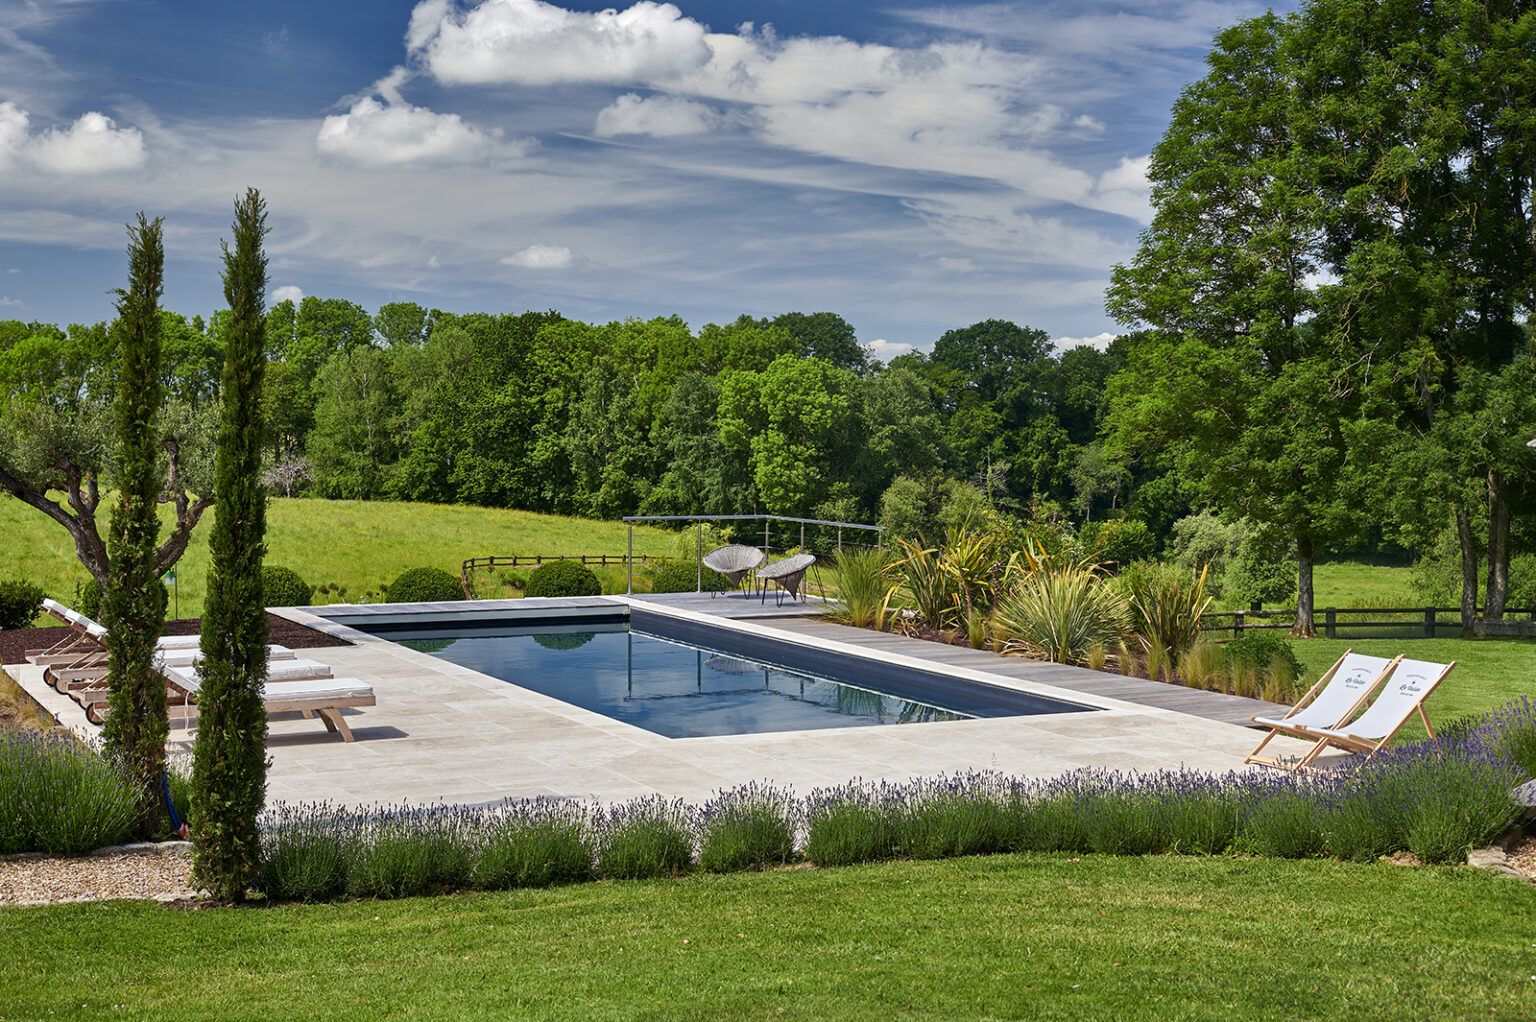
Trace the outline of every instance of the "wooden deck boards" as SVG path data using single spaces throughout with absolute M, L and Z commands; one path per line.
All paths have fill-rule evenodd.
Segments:
M 1252 714 L 1283 715 L 1289 708 L 1268 702 L 1059 664 L 1046 663 L 892 634 L 854 628 L 811 617 L 788 617 L 762 622 L 768 626 L 801 635 L 816 636 L 873 650 L 885 650 L 950 666 L 963 667 L 1046 684 L 1065 689 L 1183 713 L 1230 724 L 1247 725 Z

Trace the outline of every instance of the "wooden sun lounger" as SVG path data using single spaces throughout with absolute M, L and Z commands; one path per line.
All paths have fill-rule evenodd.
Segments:
M 1251 716 L 1250 721 L 1268 730 L 1264 737 L 1244 761 L 1284 769 L 1290 768 L 1286 761 L 1261 754 L 1270 741 L 1281 734 L 1309 738 L 1301 729 L 1305 727 L 1339 727 L 1357 714 L 1395 668 L 1402 657 L 1390 659 L 1357 654 L 1348 649 L 1284 717 Z
M 342 709 L 376 706 L 376 698 L 371 687 L 355 678 L 325 678 L 297 681 L 271 681 L 262 688 L 262 704 L 269 715 L 284 712 L 300 712 L 306 717 L 313 715 L 321 720 L 329 732 L 340 735 L 344 742 L 354 742 L 355 738 L 341 713 Z M 195 700 L 197 688 L 183 689 L 180 681 L 172 681 L 173 691 L 179 689 L 184 698 L 171 713 L 173 722 L 189 722 L 198 716 Z
M 1302 735 L 1316 740 L 1316 744 L 1295 766 L 1298 771 L 1308 769 L 1325 750 L 1335 748 L 1362 755 L 1368 760 L 1388 744 L 1415 713 L 1420 717 L 1431 740 L 1436 736 L 1424 706 L 1425 702 L 1455 667 L 1455 661 L 1444 664 L 1402 658 L 1374 702 L 1357 718 L 1336 728 L 1297 728 Z
M 312 660 L 292 657 L 290 652 L 290 658 L 268 662 L 269 681 L 291 681 L 329 679 L 332 675 L 329 666 Z M 100 724 L 105 716 L 104 710 L 109 698 L 109 688 L 103 679 L 92 682 L 81 682 L 62 689 L 85 708 L 88 720 Z M 199 674 L 193 665 L 173 665 L 162 661 L 156 666 L 173 688 L 173 692 L 196 688 L 199 683 Z

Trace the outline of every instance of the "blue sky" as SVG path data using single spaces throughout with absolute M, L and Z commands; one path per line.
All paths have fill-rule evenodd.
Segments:
M 272 284 L 279 297 L 301 293 L 352 298 L 368 307 L 403 299 L 455 311 L 553 308 L 590 320 L 678 313 L 694 324 L 791 310 L 838 310 L 884 355 L 929 346 L 944 329 L 991 317 L 1013 318 L 1064 339 L 1094 338 L 1114 329 L 1101 306 L 1110 266 L 1130 256 L 1148 214 L 1143 168 L 1182 83 L 1199 76 L 1212 33 L 1264 6 L 1220 0 L 950 3 L 753 0 L 605 5 L 535 0 L 338 0 L 241 4 L 139 0 L 0 0 L 0 317 L 69 322 L 106 318 L 124 269 L 122 224 L 138 210 L 167 217 L 168 305 L 204 314 L 221 305 L 217 256 L 233 197 L 248 184 L 262 188 L 272 208 Z

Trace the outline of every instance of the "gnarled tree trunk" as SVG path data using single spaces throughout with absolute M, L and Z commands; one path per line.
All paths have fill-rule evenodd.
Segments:
M 1502 620 L 1508 596 L 1509 540 L 1511 513 L 1505 494 L 1501 475 L 1495 471 L 1490 471 L 1487 478 L 1489 509 L 1488 555 L 1485 620 Z
M 1303 536 L 1297 539 L 1298 582 L 1296 615 L 1291 634 L 1298 637 L 1315 637 L 1314 608 L 1313 564 L 1316 552 L 1315 544 L 1311 538 Z
M 1475 619 L 1478 588 L 1478 554 L 1469 516 L 1465 509 L 1457 507 L 1456 524 L 1461 563 L 1462 588 L 1460 606 L 1461 623 L 1464 632 L 1470 634 Z

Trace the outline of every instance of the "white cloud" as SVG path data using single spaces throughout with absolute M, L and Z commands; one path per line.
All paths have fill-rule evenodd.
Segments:
M 296 285 L 285 285 L 275 288 L 270 294 L 270 304 L 275 305 L 287 301 L 291 301 L 297 304 L 305 297 L 304 291 Z
M 874 357 L 882 361 L 888 361 L 892 358 L 912 351 L 914 346 L 910 343 L 900 342 L 893 342 L 883 338 L 874 340 L 864 345 L 867 351 Z
M 704 25 L 685 16 L 675 5 L 644 0 L 622 11 L 576 12 L 536 0 L 488 0 L 462 13 L 446 0 L 426 0 L 414 9 L 407 35 L 408 46 L 435 78 L 443 83 L 545 85 L 574 82 L 637 84 L 672 78 L 704 65 L 711 58 Z
M 568 267 L 572 264 L 574 256 L 571 250 L 564 246 L 535 245 L 528 246 L 509 256 L 504 257 L 499 261 L 504 265 L 514 266 L 531 269 L 556 269 Z
M 598 113 L 593 130 L 598 137 L 611 137 L 623 135 L 647 135 L 655 137 L 675 137 L 704 134 L 720 121 L 719 115 L 706 105 L 683 98 L 663 96 L 642 97 L 634 93 L 626 93 Z
M 134 169 L 142 165 L 146 156 L 143 135 L 137 128 L 118 128 L 113 119 L 98 112 L 87 112 L 66 128 L 50 128 L 38 133 L 31 132 L 29 114 L 8 100 L 0 103 L 0 168 L 21 164 L 55 175 L 80 175 Z
M 456 114 L 443 114 L 407 103 L 382 103 L 369 96 L 356 101 L 347 113 L 325 117 L 314 142 L 319 153 L 362 167 L 379 167 L 412 164 L 458 164 L 484 161 L 494 155 L 501 144 L 499 130 L 486 131 L 469 124 Z
M 1052 340 L 1052 344 L 1059 350 L 1064 351 L 1075 347 L 1086 346 L 1104 350 L 1119 334 L 1107 331 L 1096 335 L 1087 337 L 1057 337 Z
M 936 259 L 937 265 L 944 269 L 956 272 L 969 272 L 975 270 L 975 264 L 973 260 L 968 258 L 950 257 L 945 256 Z
M 1150 223 L 1152 214 L 1150 184 L 1147 177 L 1151 156 L 1123 157 L 1117 165 L 1099 176 L 1094 188 L 1096 203 L 1100 208 L 1126 216 L 1144 223 Z
M 0 308 L 19 308 L 24 306 L 25 304 L 22 300 L 10 297 L 0 296 Z

